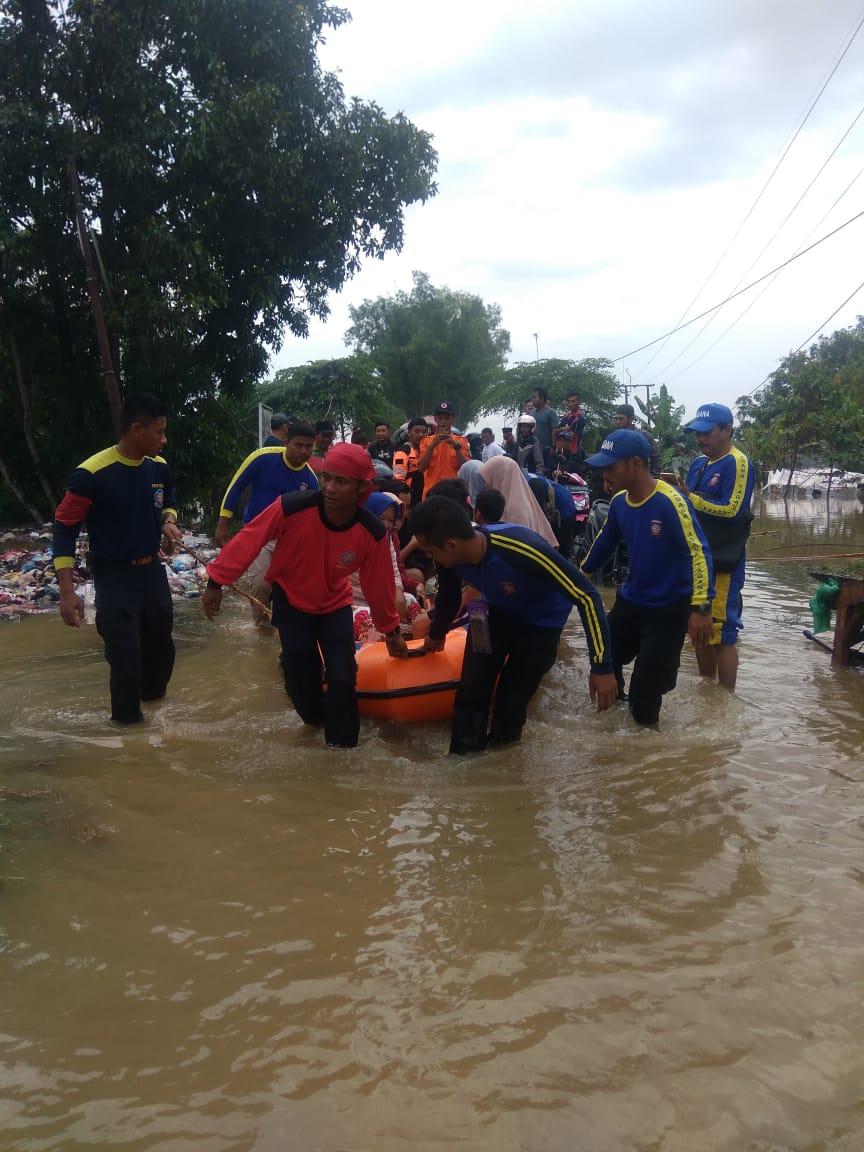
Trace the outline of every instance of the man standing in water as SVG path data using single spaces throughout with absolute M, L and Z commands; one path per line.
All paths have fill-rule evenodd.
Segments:
M 166 406 L 155 396 L 139 393 L 128 396 L 121 408 L 120 437 L 116 445 L 88 458 L 74 470 L 55 515 L 53 539 L 54 564 L 60 589 L 60 612 L 64 623 L 77 628 L 84 619 L 84 603 L 74 590 L 73 577 L 76 540 L 85 521 L 96 594 L 96 624 L 110 668 L 111 720 L 117 724 L 142 723 L 141 702 L 163 698 L 173 670 L 175 652 L 172 635 L 173 607 L 166 574 L 158 556 L 161 538 L 166 538 L 168 552 L 183 539 L 176 521 L 176 504 L 169 466 L 159 454 L 166 443 Z
M 294 421 L 287 426 L 278 447 L 261 448 L 247 456 L 233 477 L 224 496 L 213 541 L 220 549 L 229 540 L 231 519 L 236 512 L 243 492 L 249 488 L 249 498 L 243 513 L 243 524 L 250 521 L 280 496 L 292 491 L 318 490 L 318 479 L 308 462 L 313 448 L 314 434 L 311 424 L 305 421 Z M 253 622 L 259 628 L 269 627 L 269 617 L 261 605 L 269 605 L 271 592 L 266 576 L 272 558 L 273 546 L 271 541 L 252 562 L 246 574 L 252 586 L 252 594 L 258 602 L 251 605 Z
M 360 446 L 341 443 L 330 449 L 319 477 L 321 492 L 289 493 L 276 500 L 227 543 L 217 559 L 207 565 L 208 583 L 201 602 L 210 620 L 220 612 L 223 585 L 234 583 L 269 541 L 275 541 L 274 555 L 266 577 L 272 588 L 273 623 L 278 629 L 282 646 L 281 662 L 286 690 L 304 723 L 323 727 L 328 748 L 355 748 L 359 735 L 359 715 L 355 691 L 356 669 L 350 573 L 357 572 L 377 630 L 383 634 L 391 657 L 408 654 L 395 605 L 395 583 L 390 545 L 386 525 L 361 506 L 371 491 L 375 473 L 368 453 Z
M 589 695 L 601 711 L 611 707 L 617 696 L 606 618 L 597 588 L 534 531 L 517 524 L 501 524 L 475 529 L 466 508 L 448 497 L 430 496 L 412 514 L 412 524 L 419 546 L 436 561 L 439 582 L 434 619 L 424 645 L 427 652 L 443 649 L 446 632 L 460 608 L 463 582 L 480 591 L 480 598 L 468 602 L 469 632 L 451 726 L 450 754 L 465 754 L 521 740 L 528 705 L 545 675 L 555 663 L 561 632 L 575 603 L 580 613 L 590 653 Z M 494 715 L 489 729 L 489 708 L 494 692 Z
M 733 419 L 731 409 L 721 404 L 702 405 L 686 430 L 695 432 L 701 455 L 690 465 L 686 482 L 680 486 L 690 500 L 711 549 L 715 575 L 716 594 L 712 602 L 713 633 L 709 645 L 696 650 L 700 673 L 731 691 L 735 689 L 738 666 L 737 637 L 742 627 L 742 592 L 745 576 L 745 549 L 753 516 L 750 508 L 756 472 L 750 459 L 732 445 Z
M 629 549 L 629 573 L 608 616 L 615 672 L 621 698 L 628 699 L 632 718 L 640 725 L 655 724 L 659 719 L 663 695 L 675 688 L 684 638 L 689 634 L 697 652 L 708 644 L 711 633 L 711 603 L 713 588 L 706 541 L 687 501 L 677 489 L 649 474 L 649 444 L 638 430 L 618 429 L 605 438 L 598 453 L 585 459 L 590 467 L 603 469 L 603 481 L 615 494 L 610 503 L 607 519 L 581 566 L 588 573 L 602 568 L 622 539 Z M 635 660 L 627 697 L 624 693 L 623 666 Z

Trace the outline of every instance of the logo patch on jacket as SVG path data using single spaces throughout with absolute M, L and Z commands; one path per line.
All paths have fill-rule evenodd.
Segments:
M 153 490 L 153 495 L 154 505 L 157 509 L 161 509 L 164 504 L 164 488 L 160 485 L 158 486 L 154 485 Z
M 709 477 L 707 484 L 707 488 L 711 489 L 715 489 L 719 488 L 721 480 L 720 473 L 716 472 Z
M 337 566 L 346 568 L 354 566 L 356 562 L 356 553 L 350 549 L 343 552 L 339 557 L 337 562 Z
M 657 519 L 651 520 L 650 529 L 650 534 L 655 537 L 659 537 L 663 535 L 663 529 L 662 522 Z

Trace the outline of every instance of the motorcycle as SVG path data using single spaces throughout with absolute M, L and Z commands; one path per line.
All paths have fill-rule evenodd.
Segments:
M 592 505 L 589 485 L 578 473 L 561 470 L 552 474 L 550 478 L 563 487 L 567 489 L 570 494 L 576 513 L 575 550 L 579 550 L 580 541 L 584 538 L 587 523 Z
M 591 574 L 595 583 L 599 585 L 612 585 L 619 586 L 626 581 L 629 571 L 629 554 L 626 546 L 622 540 L 616 547 L 613 553 L 602 566 Z M 609 513 L 609 501 L 604 498 L 598 498 L 593 502 L 581 539 L 577 545 L 575 562 L 580 565 L 588 554 L 594 541 L 604 526 Z

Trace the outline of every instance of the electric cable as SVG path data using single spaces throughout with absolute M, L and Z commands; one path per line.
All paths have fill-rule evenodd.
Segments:
M 800 352 L 810 341 L 814 339 L 855 296 L 864 289 L 864 280 L 832 313 L 828 318 L 824 321 L 795 349 L 785 358 L 788 359 Z M 756 386 L 749 392 L 743 395 L 748 396 L 753 395 L 770 381 L 772 373 L 767 376 Z
M 673 329 L 664 337 L 659 338 L 665 342 L 683 326 L 682 322 L 703 292 L 728 254 L 746 224 L 749 220 L 801 132 L 858 35 L 864 23 L 864 9 L 858 21 L 823 83 L 818 90 L 782 152 L 756 198 L 706 279 L 686 308 Z M 637 369 L 637 375 L 647 369 L 662 350 L 661 346 L 641 368 Z M 652 346 L 648 343 L 644 348 Z
M 816 182 L 864 113 L 864 104 L 855 117 L 801 194 L 771 237 L 734 286 L 733 292 L 738 289 L 744 280 L 763 257 Z M 663 369 L 659 371 L 649 383 L 649 386 L 665 376 L 669 369 L 675 365 L 700 338 L 719 314 L 722 307 L 706 319 L 705 323 L 696 334 Z M 775 276 L 739 316 L 738 320 L 747 312 L 773 283 Z M 709 347 L 703 355 L 712 349 L 737 323 L 737 318 Z M 697 363 L 701 357 L 692 363 Z
M 670 383 L 687 373 L 712 351 L 715 346 L 732 330 L 773 284 L 782 272 L 781 268 L 765 285 L 720 335 L 692 361 L 685 367 L 668 379 L 663 374 L 659 374 L 649 383 L 649 387 L 659 382 L 662 375 L 664 383 Z M 797 251 L 801 250 L 809 238 L 824 222 L 843 198 L 851 189 L 864 172 L 863 166 L 818 222 L 811 230 L 802 242 Z M 706 324 L 700 331 L 699 336 L 705 330 Z
M 864 215 L 863 210 L 812 244 L 795 254 L 778 266 L 689 320 L 675 327 L 667 333 L 647 342 L 632 350 L 611 360 L 611 363 L 617 363 L 666 339 L 677 332 L 686 328 L 725 305 L 726 303 L 750 290 L 804 255 L 808 253 L 859 219 Z

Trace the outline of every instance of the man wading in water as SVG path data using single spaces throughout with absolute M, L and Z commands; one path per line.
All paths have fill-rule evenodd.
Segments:
M 53 540 L 54 563 L 60 589 L 60 613 L 65 624 L 78 627 L 84 619 L 84 605 L 72 582 L 77 535 L 86 520 L 96 596 L 96 627 L 104 643 L 105 657 L 110 666 L 111 718 L 118 725 L 142 722 L 141 701 L 163 698 L 173 670 L 175 651 L 172 637 L 173 609 L 167 577 L 158 555 L 161 537 L 166 538 L 169 552 L 183 537 L 176 523 L 176 504 L 169 465 L 159 455 L 166 442 L 166 405 L 155 396 L 139 392 L 125 399 L 120 414 L 121 435 L 117 444 L 85 460 L 71 475 L 65 496 L 56 510 Z
M 323 727 L 328 748 L 355 748 L 359 735 L 359 715 L 355 692 L 356 668 L 350 573 L 357 571 L 376 629 L 384 635 L 389 655 L 403 658 L 409 650 L 400 632 L 400 619 L 395 607 L 395 580 L 386 525 L 362 507 L 371 490 L 374 470 L 368 453 L 360 446 L 340 443 L 331 448 L 319 477 L 321 492 L 290 493 L 282 496 L 249 522 L 207 567 L 208 583 L 201 602 L 210 620 L 220 612 L 223 585 L 234 583 L 271 539 L 276 544 L 266 579 L 272 586 L 273 623 L 278 629 L 282 646 L 281 662 L 287 691 L 303 723 Z M 324 693 L 323 676 L 326 672 L 327 689 Z

